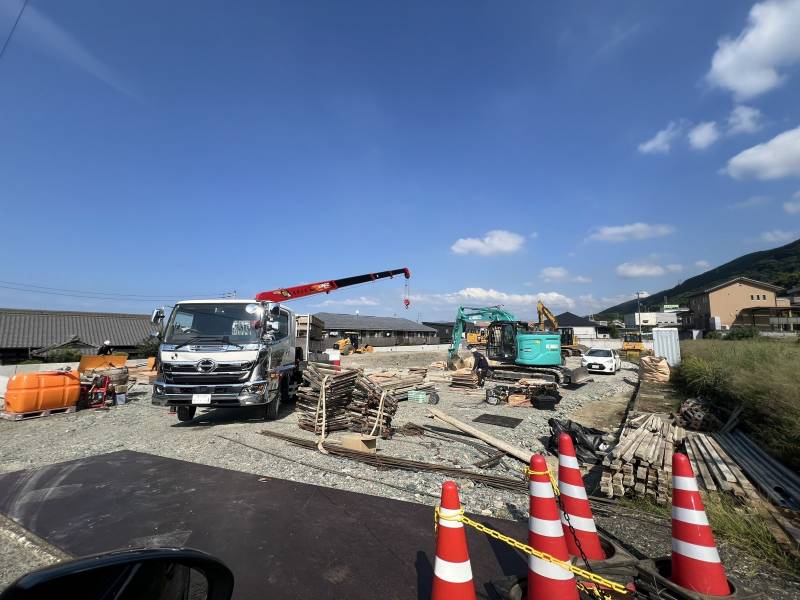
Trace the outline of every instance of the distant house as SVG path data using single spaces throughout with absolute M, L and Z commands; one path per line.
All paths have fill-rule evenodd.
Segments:
M 560 330 L 566 328 L 571 328 L 576 338 L 580 340 L 587 340 L 598 339 L 598 325 L 593 321 L 570 312 L 565 312 L 556 316 Z M 608 331 L 605 327 L 601 337 L 609 337 Z
M 669 312 L 635 312 L 624 315 L 624 324 L 626 328 L 638 328 L 641 323 L 642 328 L 649 329 L 656 327 L 677 327 L 679 324 L 679 313 L 671 311 Z
M 778 300 L 778 293 L 782 291 L 782 287 L 744 277 L 738 277 L 711 287 L 689 297 L 689 310 L 683 317 L 685 325 L 689 328 L 703 330 L 728 329 L 735 325 L 744 324 L 737 321 L 741 311 L 746 309 L 788 306 L 788 301 Z
M 454 322 L 437 322 L 423 321 L 422 324 L 437 330 L 438 342 L 442 344 L 450 344 L 452 340 L 453 331 L 455 324 Z
M 385 317 L 331 313 L 320 312 L 313 315 L 323 323 L 323 348 L 332 348 L 337 340 L 348 338 L 359 346 L 371 345 L 377 347 L 382 346 L 439 344 L 439 332 L 435 328 L 403 318 Z
M 104 340 L 110 340 L 114 351 L 131 352 L 150 336 L 151 327 L 148 315 L 112 313 L 11 309 L 0 309 L 0 364 L 13 364 L 30 358 L 44 355 L 53 350 L 70 349 L 82 354 L 95 354 Z

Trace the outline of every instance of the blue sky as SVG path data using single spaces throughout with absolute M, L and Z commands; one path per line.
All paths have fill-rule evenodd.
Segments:
M 234 289 L 243 297 L 267 289 L 409 265 L 412 308 L 402 308 L 403 280 L 383 282 L 299 302 L 295 308 L 441 319 L 451 316 L 458 304 L 504 304 L 527 318 L 539 296 L 555 309 L 589 313 L 630 297 L 635 290 L 656 291 L 749 251 L 782 245 L 800 236 L 800 0 L 643 3 L 529 2 L 168 2 L 105 3 L 99 0 L 30 0 L 0 64 L 0 224 L 0 306 L 145 312 L 178 296 L 217 294 Z M 9 33 L 22 0 L 0 0 L 0 41 Z M 77 292 L 72 296 L 7 289 L 21 283 Z

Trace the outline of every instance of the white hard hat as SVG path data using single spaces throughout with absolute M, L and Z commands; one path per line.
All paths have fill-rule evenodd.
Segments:
M 104 345 L 110 345 L 111 341 L 110 343 L 110 340 L 105 340 L 104 343 Z

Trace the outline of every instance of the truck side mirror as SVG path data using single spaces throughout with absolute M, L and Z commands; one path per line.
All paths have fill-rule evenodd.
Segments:
M 154 325 L 159 325 L 163 320 L 165 315 L 163 309 L 157 308 L 152 311 L 150 321 Z

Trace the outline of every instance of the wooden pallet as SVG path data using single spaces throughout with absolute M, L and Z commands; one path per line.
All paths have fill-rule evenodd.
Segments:
M 69 414 L 76 412 L 76 407 L 72 406 L 59 408 L 19 413 L 11 413 L 13 412 L 0 411 L 0 418 L 12 421 L 19 421 L 54 415 Z

